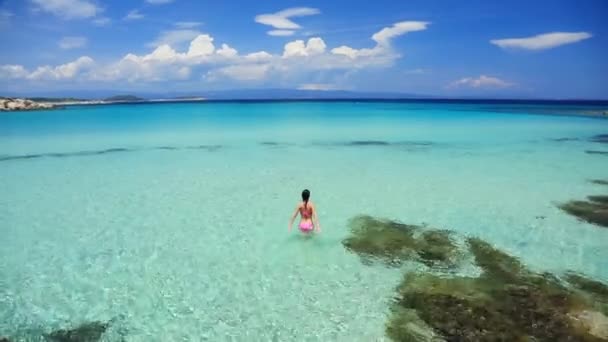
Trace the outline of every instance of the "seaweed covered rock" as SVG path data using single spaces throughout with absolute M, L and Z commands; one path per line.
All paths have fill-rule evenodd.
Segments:
M 388 220 L 382 220 L 367 216 L 360 216 L 350 220 L 351 236 L 343 240 L 343 245 L 348 249 L 358 254 L 364 263 L 368 263 L 372 260 L 379 260 L 390 266 L 398 266 L 408 260 L 418 260 L 429 266 L 446 267 L 454 265 L 458 254 L 458 249 L 451 237 L 449 231 L 429 229 L 420 226 L 410 225 Z
M 406 275 L 397 289 L 398 294 L 392 314 L 387 326 L 387 335 L 397 341 L 401 341 L 400 336 L 407 336 L 409 327 L 402 321 L 413 315 L 403 317 L 400 313 L 414 311 L 417 317 L 421 319 L 440 336 L 449 341 L 603 341 L 602 328 L 588 324 L 589 320 L 585 321 L 573 319 L 573 313 L 590 312 L 591 304 L 582 297 L 565 287 L 554 277 L 544 274 L 537 274 L 525 269 L 515 260 L 505 258 L 505 254 L 497 250 L 491 251 L 490 246 L 476 242 L 471 246 L 477 246 L 484 253 L 477 253 L 478 266 L 485 272 L 479 277 L 442 277 L 437 275 L 412 273 Z
M 572 272 L 568 272 L 565 276 L 566 281 L 579 291 L 582 295 L 586 296 L 596 310 L 601 311 L 604 315 L 608 315 L 608 285 L 603 283 L 586 277 L 580 274 Z
M 608 227 L 608 202 L 607 200 L 608 196 L 588 196 L 589 201 L 572 201 L 559 205 L 559 208 L 568 213 L 579 218 L 580 219 L 590 223 L 605 227 Z
M 418 315 L 415 310 L 407 309 L 400 306 L 394 306 L 392 309 L 392 319 L 386 324 L 386 333 L 392 340 L 397 341 L 429 342 L 444 341 L 442 337 L 436 333 L 434 329 L 427 325 Z
M 565 276 L 566 280 L 571 284 L 580 289 L 586 292 L 594 294 L 600 297 L 604 301 L 608 302 L 608 285 L 601 282 L 590 279 L 580 274 L 573 272 L 568 272 Z
M 581 311 L 570 315 L 571 319 L 579 325 L 585 329 L 592 335 L 605 340 L 608 340 L 608 317 L 601 312 L 593 311 Z
M 104 332 L 108 329 L 110 323 L 98 322 L 89 322 L 91 323 L 86 323 L 72 329 L 63 329 L 52 332 L 46 336 L 47 339 L 54 342 L 94 342 L 99 341 Z
M 594 196 L 588 196 L 588 200 L 592 202 L 608 205 L 608 196 L 604 195 L 596 195 Z
M 475 259 L 476 264 L 483 270 L 483 274 L 486 278 L 496 280 L 502 282 L 513 282 L 519 279 L 524 269 L 519 260 L 495 248 L 487 242 L 477 238 L 470 238 L 466 240 L 469 248 Z
M 429 266 L 453 265 L 458 249 L 458 248 L 451 237 L 451 232 L 447 230 L 425 230 L 417 240 L 417 248 L 416 250 L 421 262 Z
M 478 238 L 467 238 L 466 243 L 475 263 L 482 270 L 479 276 L 458 276 L 448 272 L 406 273 L 396 289 L 396 295 L 386 327 L 387 336 L 397 341 L 608 341 L 608 286 L 602 283 L 574 273 L 566 273 L 564 281 L 550 273 L 538 273 L 529 269 L 515 257 Z M 451 232 L 362 216 L 351 220 L 352 235 L 343 241 L 345 247 L 365 258 L 374 258 L 390 265 L 398 265 L 407 260 L 414 260 L 432 266 L 450 264 L 461 251 L 453 241 Z M 604 199 L 595 198 L 596 203 Z

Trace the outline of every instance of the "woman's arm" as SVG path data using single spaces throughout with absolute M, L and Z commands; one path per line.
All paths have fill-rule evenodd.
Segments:
M 299 205 L 298 205 L 295 210 L 290 220 L 289 225 L 289 232 L 291 232 L 293 223 L 299 211 Z

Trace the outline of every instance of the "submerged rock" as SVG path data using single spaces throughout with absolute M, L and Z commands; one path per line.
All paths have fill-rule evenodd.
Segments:
M 402 224 L 397 222 L 380 220 L 367 216 L 354 217 L 350 222 L 352 236 L 343 240 L 343 245 L 348 249 L 360 255 L 365 263 L 370 259 L 378 259 L 390 266 L 398 266 L 405 260 L 410 260 L 415 257 L 415 252 L 416 240 L 413 233 L 421 228 L 419 226 Z
M 404 310 L 414 310 L 419 317 L 440 336 L 449 341 L 602 341 L 598 334 L 591 333 L 589 325 L 578 324 L 572 320 L 570 313 L 592 308 L 591 304 L 582 297 L 560 284 L 558 280 L 550 275 L 534 273 L 522 267 L 518 261 L 495 249 L 485 243 L 481 244 L 476 241 L 471 246 L 477 249 L 476 262 L 485 272 L 479 277 L 445 277 L 429 274 L 407 274 L 398 288 L 398 298 L 395 305 Z M 407 326 L 402 323 L 397 325 L 393 321 L 399 322 L 405 318 L 399 315 L 400 310 L 394 310 L 387 327 L 387 334 L 391 337 L 405 335 L 405 331 L 389 332 L 388 328 L 407 330 Z
M 608 204 L 608 196 L 602 195 L 596 195 L 592 196 L 588 196 L 588 199 L 593 202 L 604 204 Z
M 565 276 L 566 281 L 574 287 L 592 303 L 594 308 L 606 315 L 608 315 L 608 285 L 573 272 L 568 272 Z
M 597 135 L 596 135 L 592 137 L 591 137 L 590 141 L 600 143 L 608 143 L 608 134 L 601 134 Z
M 386 333 L 392 340 L 397 341 L 433 342 L 445 341 L 442 337 L 437 334 L 434 329 L 427 325 L 423 320 L 419 318 L 415 310 L 410 310 L 399 307 L 394 307 L 392 315 L 395 319 L 389 321 L 386 327 Z
M 104 332 L 108 329 L 110 323 L 104 322 L 93 322 L 89 323 L 86 323 L 75 328 L 71 329 L 63 329 L 51 332 L 50 334 L 46 335 L 47 339 L 54 342 L 94 342 L 99 341 Z
M 608 322 L 605 303 L 608 303 L 608 286 L 574 273 L 566 273 L 565 278 L 572 287 L 550 273 L 537 273 L 527 268 L 516 258 L 477 238 L 469 238 L 466 243 L 475 263 L 482 271 L 479 277 L 468 277 L 437 273 L 406 273 L 396 289 L 397 293 L 386 328 L 386 335 L 396 341 L 608 341 Z M 452 232 L 439 230 L 429 230 L 423 227 L 362 216 L 351 220 L 352 235 L 343 241 L 345 247 L 363 257 L 372 257 L 391 265 L 399 264 L 406 259 L 422 262 L 442 263 L 453 258 L 454 251 L 459 251 L 450 236 Z
M 608 155 L 608 151 L 604 151 L 590 150 L 586 150 L 585 153 L 589 154 L 604 155 Z
M 562 138 L 558 138 L 550 139 L 551 141 L 560 142 L 577 141 L 580 139 L 576 138 L 572 138 L 564 137 Z
M 476 264 L 483 270 L 483 274 L 485 277 L 495 279 L 504 282 L 512 282 L 520 278 L 524 269 L 520 262 L 515 258 L 495 248 L 487 242 L 477 238 L 468 238 L 467 243 L 471 252 L 474 256 Z
M 454 265 L 455 261 L 458 252 L 458 248 L 451 237 L 451 232 L 447 230 L 427 230 L 422 233 L 417 241 L 417 253 L 423 263 L 429 266 Z
M 355 140 L 357 141 L 352 141 L 345 144 L 348 146 L 383 146 L 390 145 L 390 143 L 385 141 L 367 140 Z
M 566 280 L 571 284 L 580 289 L 589 293 L 592 293 L 597 295 L 607 302 L 608 302 L 608 285 L 601 282 L 590 279 L 582 275 L 572 272 L 568 272 L 565 276 Z
M 587 330 L 589 334 L 602 339 L 608 340 L 608 317 L 600 312 L 594 311 L 583 311 L 570 314 L 570 318 L 576 323 L 577 323 L 583 328 Z
M 589 196 L 589 201 L 572 201 L 559 205 L 559 208 L 568 213 L 579 218 L 580 219 L 590 223 L 605 227 L 608 227 L 608 204 L 605 200 L 605 196 Z
M 452 240 L 449 231 L 432 229 L 430 230 L 421 226 L 409 225 L 393 221 L 376 219 L 369 216 L 362 216 L 352 219 L 350 223 L 352 235 L 343 240 L 343 244 L 347 249 L 359 254 L 365 264 L 373 260 L 379 260 L 389 266 L 398 266 L 408 260 L 418 260 L 429 266 L 446 267 L 455 265 L 458 252 L 458 248 Z
M 590 183 L 601 185 L 608 185 L 608 180 L 593 179 L 588 181 L 592 182 Z
M 0 342 L 10 342 L 10 340 L 8 338 L 4 337 L 0 337 Z

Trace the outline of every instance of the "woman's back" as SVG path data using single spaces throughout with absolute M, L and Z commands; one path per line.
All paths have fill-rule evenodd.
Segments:
M 301 215 L 303 219 L 311 219 L 313 214 L 314 207 L 312 203 L 313 202 L 301 202 L 299 210 Z

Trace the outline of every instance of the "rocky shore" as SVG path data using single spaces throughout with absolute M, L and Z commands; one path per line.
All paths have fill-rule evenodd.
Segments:
M 25 99 L 6 98 L 2 98 L 0 101 L 0 111 L 17 111 L 34 110 L 49 109 L 56 108 L 54 104 L 45 103 L 41 103 Z

